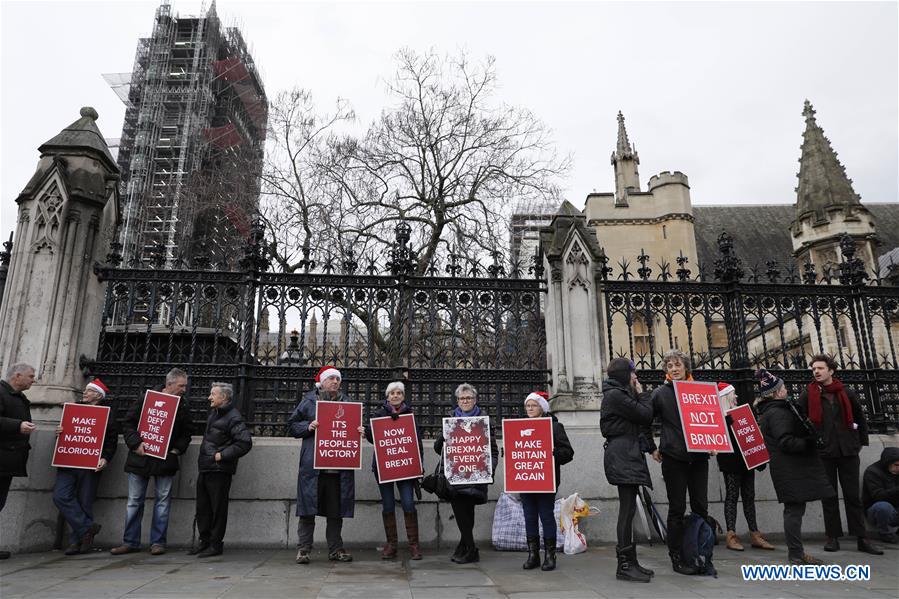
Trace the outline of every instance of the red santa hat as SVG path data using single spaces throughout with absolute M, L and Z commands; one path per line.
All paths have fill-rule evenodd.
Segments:
M 98 378 L 96 378 L 87 384 L 85 388 L 93 390 L 99 393 L 104 399 L 109 391 L 108 387 Z
M 342 377 L 340 371 L 335 367 L 327 365 L 320 368 L 315 378 L 315 383 L 316 387 L 321 387 L 321 382 L 328 378 L 333 377 L 339 378 L 337 379 L 342 381 Z
M 544 414 L 550 412 L 550 408 L 548 400 L 549 396 L 547 392 L 539 391 L 529 393 L 525 399 L 525 404 L 529 401 L 533 401 L 537 402 L 540 406 Z
M 717 383 L 718 390 L 718 394 L 719 398 L 725 396 L 729 394 L 735 393 L 735 388 L 731 384 L 724 382 Z

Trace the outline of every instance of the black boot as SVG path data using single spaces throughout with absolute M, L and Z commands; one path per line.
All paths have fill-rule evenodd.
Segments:
M 463 556 L 467 551 L 467 547 L 465 543 L 460 540 L 456 547 L 454 552 L 451 557 L 451 561 L 455 562 Z
M 544 537 L 543 541 L 544 543 L 544 560 L 540 570 L 544 571 L 550 571 L 556 569 L 556 538 L 550 538 Z
M 650 582 L 650 576 L 638 570 L 632 560 L 633 544 L 625 547 L 616 547 L 617 564 L 616 575 L 616 579 L 632 582 Z
M 528 555 L 526 561 L 523 565 L 523 569 L 530 570 L 540 566 L 540 558 L 539 549 L 540 541 L 539 537 L 527 537 L 527 545 Z
M 636 547 L 635 543 L 630 545 L 629 560 L 630 562 L 636 570 L 650 577 L 654 577 L 654 571 L 648 568 L 646 568 L 640 565 L 637 559 L 636 551 Z
M 680 552 L 673 552 L 669 551 L 669 555 L 672 563 L 672 568 L 674 572 L 685 575 L 695 575 L 697 572 L 695 568 L 691 566 L 681 562 L 681 557 Z
M 467 546 L 464 554 L 458 558 L 454 559 L 455 563 L 460 564 L 473 563 L 479 561 L 479 551 L 477 547 L 472 543 L 471 545 Z

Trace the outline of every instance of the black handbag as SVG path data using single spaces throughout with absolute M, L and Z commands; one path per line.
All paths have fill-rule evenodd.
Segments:
M 425 476 L 421 482 L 421 488 L 443 500 L 449 501 L 455 496 L 455 491 L 445 478 L 442 459 L 437 465 L 434 472 Z

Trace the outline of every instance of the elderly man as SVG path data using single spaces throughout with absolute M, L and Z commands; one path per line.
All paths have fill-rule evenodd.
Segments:
M 166 374 L 165 385 L 156 390 L 183 398 L 176 412 L 167 459 L 161 459 L 146 455 L 144 444 L 138 432 L 139 421 L 144 398 L 137 399 L 123 421 L 123 440 L 130 450 L 124 469 L 128 476 L 128 497 L 123 544 L 109 551 L 114 555 L 122 555 L 140 550 L 141 526 L 147 488 L 151 477 L 155 478 L 155 499 L 150 540 L 152 556 L 166 553 L 167 532 L 173 479 L 180 466 L 178 457 L 188 449 L 191 439 L 192 427 L 188 402 L 184 398 L 188 382 L 187 374 L 182 369 L 174 368 Z
M 0 383 L 0 512 L 5 505 L 12 478 L 27 476 L 26 466 L 30 447 L 29 437 L 36 428 L 32 421 L 30 410 L 30 403 L 24 393 L 33 384 L 35 377 L 35 368 L 25 363 L 15 363 L 8 368 L 4 378 Z M 6 551 L 0 551 L 0 559 L 9 559 L 10 553 Z
M 223 543 L 227 522 L 230 486 L 239 458 L 247 454 L 252 447 L 252 438 L 239 411 L 232 403 L 233 387 L 229 383 L 213 382 L 208 399 L 210 410 L 198 457 L 198 476 L 196 484 L 196 520 L 199 536 L 199 544 L 188 553 L 202 558 L 223 554 Z
M 53 501 L 71 528 L 70 543 L 64 552 L 66 556 L 90 551 L 93 545 L 94 538 L 102 526 L 93 521 L 93 506 L 101 473 L 112 459 L 116 451 L 118 439 L 118 429 L 114 415 L 110 413 L 107 423 L 99 464 L 96 470 L 90 470 L 79 468 L 58 468 L 53 494 Z M 107 401 L 108 387 L 99 379 L 94 379 L 85 386 L 80 403 L 84 404 L 111 407 Z M 62 433 L 61 425 L 56 428 L 56 436 Z

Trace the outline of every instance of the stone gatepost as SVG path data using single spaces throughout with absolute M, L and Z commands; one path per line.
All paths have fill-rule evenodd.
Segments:
M 96 356 L 101 313 L 105 288 L 92 273 L 92 264 L 103 261 L 117 224 L 119 170 L 95 122 L 99 116 L 92 107 L 81 108 L 81 117 L 39 148 L 40 158 L 36 171 L 17 198 L 18 220 L 0 314 L 0 367 L 3 371 L 14 362 L 28 362 L 37 368 L 36 382 L 27 394 L 33 405 L 32 412 L 36 420 L 57 419 L 60 404 L 74 400 L 83 388 L 84 379 L 79 366 L 80 355 Z
M 565 201 L 549 226 L 540 230 L 540 238 L 548 280 L 548 291 L 545 309 L 548 365 L 552 372 L 551 406 L 553 411 L 564 424 L 599 426 L 602 369 L 606 359 L 602 350 L 601 304 L 596 285 L 604 265 L 599 259 L 602 252 L 593 229 L 587 226 L 585 216 L 570 203 Z

